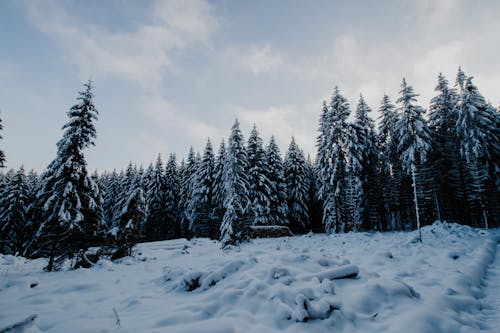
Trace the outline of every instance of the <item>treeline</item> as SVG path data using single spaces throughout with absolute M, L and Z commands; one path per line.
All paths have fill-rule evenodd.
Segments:
M 130 251 L 134 242 L 189 237 L 207 237 L 220 240 L 223 247 L 248 239 L 252 226 L 288 226 L 293 233 L 386 230 L 410 230 L 437 220 L 457 222 L 481 227 L 498 226 L 500 213 L 500 112 L 486 101 L 468 76 L 460 68 L 453 88 L 443 76 L 439 74 L 436 94 L 427 111 L 417 104 L 417 95 L 404 79 L 395 106 L 386 95 L 382 99 L 378 129 L 370 115 L 371 110 L 361 95 L 354 112 L 337 87 L 330 101 L 324 101 L 320 118 L 316 161 L 311 161 L 292 139 L 284 159 L 273 137 L 265 145 L 255 126 L 245 140 L 236 120 L 227 141 L 222 141 L 215 153 L 209 139 L 201 155 L 191 148 L 186 159 L 179 162 L 172 153 L 165 162 L 160 157 L 145 169 L 131 164 L 124 170 L 89 175 L 83 151 L 94 143 L 96 136 L 94 124 L 98 115 L 94 105 L 91 82 L 87 83 L 78 98 L 79 102 L 70 109 L 56 157 L 39 177 L 33 172 L 26 174 L 23 168 L 2 175 L 0 181 L 0 248 L 3 253 L 18 253 L 26 257 L 50 257 L 48 270 L 56 269 L 64 259 L 70 257 L 86 260 L 85 251 L 92 246 L 105 246 Z

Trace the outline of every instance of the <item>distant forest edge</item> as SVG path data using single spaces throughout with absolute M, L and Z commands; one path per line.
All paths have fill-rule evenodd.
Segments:
M 500 111 L 485 100 L 469 76 L 459 68 L 455 83 L 452 87 L 444 76 L 439 75 L 435 95 L 427 111 L 419 105 L 413 88 L 403 79 L 396 105 L 385 94 L 381 102 L 378 129 L 361 94 L 352 121 L 348 121 L 352 108 L 336 86 L 330 101 L 324 101 L 320 115 L 315 162 L 305 155 L 293 138 L 283 159 L 273 136 L 265 146 L 255 125 L 245 143 L 237 119 L 232 128 L 227 142 L 223 140 L 215 153 L 209 138 L 202 154 L 190 149 L 188 156 L 179 163 L 172 153 L 165 162 L 160 157 L 145 169 L 129 164 L 125 171 L 88 174 L 84 150 L 95 144 L 98 113 L 94 105 L 92 81 L 87 83 L 68 113 L 69 120 L 63 127 L 63 135 L 57 144 L 57 155 L 40 176 L 33 171 L 26 174 L 23 167 L 0 174 L 0 252 L 7 254 L 17 254 L 32 258 L 49 257 L 48 270 L 59 269 L 66 258 L 72 258 L 83 266 L 91 261 L 85 254 L 89 247 L 110 248 L 114 256 L 131 254 L 133 243 L 177 238 L 205 237 L 220 240 L 222 248 L 249 239 L 253 226 L 287 226 L 293 233 L 366 231 L 413 230 L 437 220 L 488 228 L 500 226 Z M 4 165 L 5 155 L 0 149 L 0 167 Z

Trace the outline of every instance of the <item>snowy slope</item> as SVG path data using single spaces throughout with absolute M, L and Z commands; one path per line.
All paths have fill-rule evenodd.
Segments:
M 438 223 L 423 229 L 424 244 L 415 243 L 416 233 L 355 233 L 336 235 L 310 235 L 287 238 L 256 240 L 239 248 L 221 252 L 217 243 L 205 239 L 168 241 L 142 244 L 137 249 L 137 259 L 128 258 L 118 263 L 102 261 L 92 269 L 52 273 L 42 273 L 43 260 L 28 261 L 10 256 L 0 256 L 0 329 L 36 314 L 35 324 L 24 332 L 286 332 L 481 332 L 495 332 L 499 325 L 499 267 L 495 258 L 499 230 L 484 231 L 458 225 Z

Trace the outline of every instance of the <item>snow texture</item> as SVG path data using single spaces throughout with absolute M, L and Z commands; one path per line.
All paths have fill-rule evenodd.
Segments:
M 45 259 L 29 260 L 8 255 L 0 256 L 0 330 L 38 315 L 25 332 L 304 332 L 434 332 L 438 333 L 473 332 L 496 332 L 500 324 L 500 257 L 496 255 L 500 229 L 486 231 L 458 225 L 437 223 L 422 229 L 423 243 L 415 242 L 417 232 L 359 233 L 303 236 L 273 239 L 260 239 L 221 251 L 218 243 L 206 239 L 178 240 L 144 243 L 137 247 L 135 257 L 114 262 L 102 260 L 93 268 L 51 273 L 43 272 Z

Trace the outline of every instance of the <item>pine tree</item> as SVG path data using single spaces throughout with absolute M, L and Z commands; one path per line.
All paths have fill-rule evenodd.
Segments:
M 477 88 L 472 82 L 472 77 L 468 77 L 463 84 L 463 89 L 456 104 L 457 120 L 457 124 L 456 129 L 460 144 L 460 153 L 465 162 L 466 168 L 468 175 L 467 198 L 472 208 L 479 212 L 482 217 L 484 227 L 488 228 L 488 214 L 487 210 L 488 184 L 492 181 L 490 175 L 490 166 L 498 161 L 500 143 L 498 133 L 498 117 L 495 110 L 491 106 L 487 104 L 483 96 L 479 92 Z
M 288 216 L 287 193 L 286 183 L 284 173 L 284 166 L 277 143 L 276 142 L 274 136 L 272 136 L 266 149 L 266 170 L 264 170 L 270 182 L 269 209 L 269 224 L 274 225 L 288 225 L 287 214 Z
M 68 113 L 70 120 L 63 128 L 64 132 L 63 138 L 57 143 L 57 156 L 49 165 L 43 177 L 43 183 L 37 199 L 43 211 L 40 228 L 38 234 L 38 252 L 49 255 L 48 271 L 58 267 L 54 265 L 66 257 L 72 257 L 76 252 L 85 250 L 96 236 L 97 225 L 101 222 L 95 218 L 94 212 L 98 204 L 96 200 L 98 189 L 95 183 L 88 175 L 83 150 L 93 145 L 96 137 L 96 131 L 93 123 L 97 118 L 98 113 L 94 106 L 91 81 L 89 81 L 78 98 L 79 102 L 70 109 Z
M 353 145 L 351 150 L 354 155 L 351 160 L 351 164 L 352 172 L 354 172 L 353 185 L 357 188 L 356 193 L 359 197 L 360 205 L 355 205 L 361 209 L 355 214 L 361 218 L 361 224 L 355 220 L 355 229 L 358 230 L 362 228 L 369 230 L 379 230 L 383 227 L 380 215 L 380 203 L 378 199 L 381 195 L 378 169 L 379 153 L 377 145 L 377 139 L 374 122 L 368 115 L 371 111 L 361 94 L 356 110 L 354 123 L 352 124 L 355 134 L 351 136 Z M 359 166 L 355 165 L 359 162 Z
M 5 163 L 5 154 L 2 149 L 1 151 L 0 149 L 0 168 L 3 168 Z M 2 119 L 0 117 L 0 131 L 4 130 L 3 129 Z M 0 134 L 0 139 L 4 139 L 3 138 Z
M 396 141 L 399 143 L 397 149 L 400 156 L 403 171 L 411 176 L 414 196 L 414 201 L 416 222 L 419 233 L 419 240 L 422 241 L 420 227 L 420 221 L 418 197 L 417 178 L 417 168 L 423 165 L 426 161 L 427 155 L 429 151 L 431 142 L 430 131 L 427 125 L 426 121 L 423 117 L 424 109 L 416 104 L 416 95 L 412 87 L 407 84 L 404 78 L 400 92 L 401 96 L 397 101 L 400 105 L 399 109 L 401 116 L 396 126 Z
M 451 89 L 445 77 L 440 73 L 438 77 L 438 83 L 434 90 L 439 93 L 431 101 L 429 112 L 429 126 L 432 136 L 432 148 L 430 154 L 430 158 L 436 181 L 434 188 L 435 198 L 437 202 L 438 213 L 437 219 L 443 220 L 459 221 L 464 215 L 464 194 L 463 181 L 459 152 L 459 145 L 455 127 L 457 120 L 456 105 L 458 97 L 455 89 Z
M 253 215 L 253 225 L 262 225 L 269 224 L 270 206 L 271 184 L 266 171 L 268 167 L 266 164 L 266 158 L 262 140 L 260 137 L 255 125 L 254 125 L 249 137 L 247 145 L 248 177 L 249 187 L 248 194 L 251 205 L 251 211 Z
M 340 93 L 339 89 L 336 87 L 328 108 L 324 102 L 323 111 L 320 120 L 320 134 L 318 138 L 318 146 L 317 171 L 320 182 L 318 194 L 323 202 L 323 222 L 326 232 L 341 232 L 345 231 L 346 208 L 345 201 L 346 179 L 345 175 L 346 169 L 346 149 L 345 144 L 348 127 L 347 119 L 350 113 L 349 103 Z
M 127 255 L 131 255 L 133 246 L 141 236 L 140 229 L 146 215 L 146 204 L 143 189 L 137 185 L 129 194 L 120 214 L 117 228 L 116 239 L 117 245 L 126 249 Z
M 193 236 L 198 237 L 211 237 L 212 231 L 212 213 L 214 206 L 214 185 L 215 159 L 210 139 L 208 139 L 205 148 L 204 153 L 193 179 L 194 179 L 194 183 L 192 195 L 188 204 L 188 217 L 190 222 L 189 229 Z
M 212 238 L 216 239 L 220 239 L 221 222 L 223 219 L 225 214 L 224 203 L 224 190 L 225 186 L 224 181 L 224 169 L 226 158 L 226 149 L 224 140 L 222 140 L 219 148 L 215 165 L 214 176 L 214 186 L 213 203 L 212 218 L 214 222 L 212 232 Z
M 379 109 L 380 117 L 378 143 L 380 151 L 379 172 L 381 179 L 383 191 L 384 209 L 386 214 L 387 228 L 390 230 L 400 230 L 402 227 L 401 216 L 400 191 L 402 176 L 402 169 L 397 150 L 397 136 L 395 132 L 396 126 L 399 121 L 399 116 L 396 111 L 396 107 L 392 104 L 388 96 L 384 95 Z
M 107 230 L 111 229 L 113 225 L 113 218 L 116 214 L 114 210 L 116 206 L 121 193 L 121 189 L 120 184 L 122 180 L 115 168 L 111 173 L 105 175 L 103 180 L 104 196 L 103 206 L 105 226 Z
M 175 154 L 170 154 L 165 170 L 165 211 L 166 211 L 164 228 L 162 230 L 162 239 L 170 239 L 178 237 L 181 237 L 181 231 L 179 219 L 179 197 L 180 185 L 179 172 Z
M 147 239 L 155 241 L 163 239 L 163 233 L 165 221 L 165 184 L 163 163 L 159 154 L 156 163 L 154 167 L 148 168 L 146 180 L 148 184 L 144 187 L 147 189 L 146 196 L 146 200 L 147 214 L 144 227 L 144 234 Z
M 290 229 L 295 233 L 303 233 L 310 230 L 309 213 L 308 209 L 309 195 L 309 188 L 307 164 L 304 155 L 295 142 L 294 137 L 289 145 L 284 164 L 287 194 L 288 216 Z
M 188 157 L 186 162 L 181 169 L 180 174 L 180 198 L 179 204 L 180 224 L 181 232 L 182 236 L 186 237 L 190 237 L 189 226 L 190 222 L 187 214 L 188 212 L 188 205 L 191 199 L 193 190 L 194 176 L 196 172 L 197 168 L 197 158 L 195 153 L 193 147 L 190 147 Z
M 16 253 L 23 254 L 26 243 L 29 239 L 26 231 L 28 219 L 27 211 L 29 196 L 29 189 L 23 166 L 17 172 L 9 177 L 9 181 L 3 189 L 0 204 L 2 208 L 0 215 L 0 251 L 3 253 L 15 254 Z
M 222 247 L 239 242 L 248 238 L 250 231 L 250 221 L 248 215 L 248 211 L 250 204 L 248 193 L 249 184 L 247 174 L 248 167 L 247 154 L 243 142 L 243 137 L 240 130 L 238 120 L 236 120 L 232 128 L 228 143 L 228 148 L 224 168 L 224 207 L 225 211 L 221 227 L 221 243 Z

